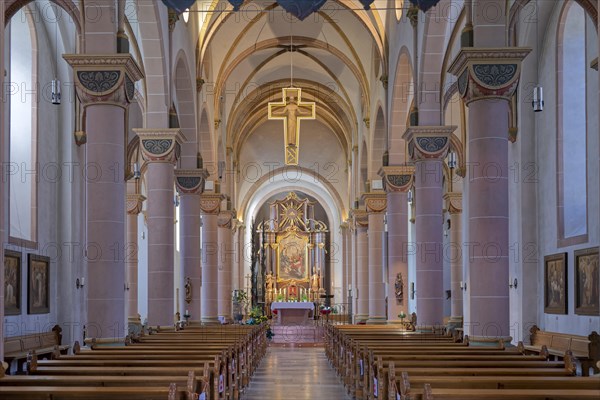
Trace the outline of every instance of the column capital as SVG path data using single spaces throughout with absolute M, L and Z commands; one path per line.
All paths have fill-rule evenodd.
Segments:
M 206 179 L 209 175 L 206 169 L 199 169 L 181 170 L 177 169 L 179 170 L 175 170 L 175 181 L 177 189 L 180 194 L 193 194 L 195 195 L 203 193 Z
M 462 193 L 458 192 L 449 192 L 444 194 L 443 198 L 446 203 L 446 208 L 450 214 L 458 214 L 462 213 Z
M 451 135 L 457 127 L 455 126 L 410 126 L 404 134 L 403 138 L 408 144 L 408 151 L 412 160 L 439 159 L 445 158 L 449 148 Z
M 133 100 L 135 93 L 135 82 L 143 78 L 143 74 L 133 57 L 129 54 L 65 54 L 62 56 L 73 69 L 77 95 L 84 107 L 95 104 L 113 104 L 118 106 L 125 107 Z
M 370 214 L 376 214 L 385 213 L 387 206 L 387 197 L 385 192 L 370 192 L 368 193 L 363 193 L 361 197 L 365 204 L 367 213 Z
M 205 193 L 200 196 L 200 203 L 201 213 L 204 214 L 218 215 L 220 211 L 220 206 L 223 199 L 223 195 L 219 194 L 209 193 Z
M 405 165 L 403 166 L 385 166 L 380 169 L 378 173 L 383 179 L 384 190 L 388 193 L 393 192 L 401 192 L 405 193 L 409 191 L 413 183 L 415 168 L 414 166 Z
M 510 100 L 518 85 L 520 77 L 522 61 L 531 52 L 531 48 L 521 47 L 491 48 L 477 48 L 463 47 L 453 61 L 448 70 L 452 74 L 458 77 L 458 89 L 461 96 L 467 105 L 471 102 L 479 100 L 492 98 Z
M 352 211 L 352 216 L 354 224 L 355 229 L 357 230 L 362 229 L 366 230 L 368 227 L 368 214 L 365 210 L 355 209 L 353 210 Z
M 233 221 L 235 217 L 235 215 L 233 211 L 227 210 L 223 210 L 225 211 L 220 211 L 218 215 L 218 227 L 223 228 L 231 229 L 233 226 Z
M 139 136 L 141 143 L 140 147 L 143 157 L 146 162 L 166 162 L 175 163 L 181 152 L 181 143 L 186 140 L 179 128 L 148 129 L 144 128 L 137 128 L 133 131 Z
M 135 215 L 139 214 L 142 210 L 143 203 L 146 199 L 146 197 L 140 194 L 126 194 L 126 210 L 129 215 Z
M 593 60 L 592 61 L 590 65 L 591 68 L 596 70 L 597 72 L 598 70 L 598 62 L 599 58 L 597 57 Z

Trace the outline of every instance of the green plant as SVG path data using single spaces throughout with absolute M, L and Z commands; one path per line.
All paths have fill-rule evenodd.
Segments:
M 301 301 L 303 302 L 307 302 L 308 300 L 308 296 L 306 294 L 302 294 L 304 295 L 301 295 Z
M 280 302 L 284 300 L 284 296 L 283 294 L 279 294 L 276 296 L 276 300 Z

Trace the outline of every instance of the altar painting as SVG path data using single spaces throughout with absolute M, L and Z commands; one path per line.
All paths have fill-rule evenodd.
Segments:
M 278 281 L 299 280 L 308 280 L 309 276 L 308 263 L 308 257 L 307 246 L 308 240 L 306 236 L 302 236 L 295 232 L 290 232 L 278 239 L 277 254 L 277 277 Z

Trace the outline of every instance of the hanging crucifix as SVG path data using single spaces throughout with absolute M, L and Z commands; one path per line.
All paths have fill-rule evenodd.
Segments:
M 283 88 L 283 102 L 270 102 L 268 105 L 268 119 L 278 119 L 284 121 L 285 149 L 285 165 L 298 165 L 300 122 L 303 119 L 316 119 L 316 104 L 313 102 L 302 102 L 301 97 L 301 88 Z

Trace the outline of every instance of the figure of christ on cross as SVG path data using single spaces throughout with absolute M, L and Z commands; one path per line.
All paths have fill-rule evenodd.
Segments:
M 286 142 L 285 155 L 285 161 L 286 165 L 298 165 L 298 149 L 300 120 L 305 119 L 316 119 L 315 102 L 301 102 L 301 88 L 283 88 L 283 102 L 269 103 L 269 119 L 280 119 L 284 121 L 284 133 Z

